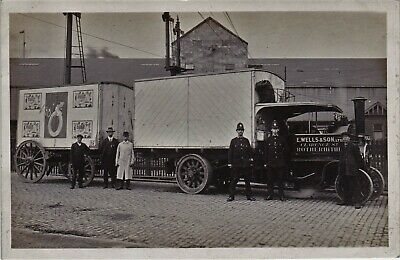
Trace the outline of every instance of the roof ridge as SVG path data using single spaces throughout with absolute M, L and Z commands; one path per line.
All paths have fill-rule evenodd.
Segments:
M 205 23 L 209 21 L 213 21 L 214 22 L 219 26 L 229 33 L 236 37 L 237 38 L 241 41 L 248 45 L 248 42 L 243 39 L 238 35 L 234 34 L 231 30 L 228 29 L 223 25 L 219 22 L 213 18 L 209 16 L 210 17 L 208 17 L 202 21 L 185 33 L 179 38 L 181 38 L 185 37 L 193 31 L 198 28 Z M 176 42 L 176 40 L 172 42 L 172 44 Z

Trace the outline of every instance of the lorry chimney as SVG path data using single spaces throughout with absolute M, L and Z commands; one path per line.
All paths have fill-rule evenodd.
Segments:
M 169 12 L 164 12 L 162 16 L 162 18 L 165 23 L 165 32 L 166 42 L 165 44 L 166 48 L 166 52 L 165 67 L 168 72 L 170 69 L 170 33 L 169 35 L 170 30 L 169 26 L 171 21 L 173 21 L 174 20 L 170 17 Z
M 365 102 L 367 99 L 363 97 L 357 97 L 351 100 L 354 102 L 355 121 L 355 125 L 356 135 L 365 135 Z

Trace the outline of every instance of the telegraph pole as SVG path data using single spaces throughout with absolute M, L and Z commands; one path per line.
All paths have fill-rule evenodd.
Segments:
M 23 34 L 23 55 L 22 55 L 25 60 L 26 56 L 26 44 L 25 31 L 23 30 L 18 33 Z
M 65 66 L 64 83 L 67 84 L 71 84 L 71 74 L 72 54 L 72 21 L 73 23 L 72 16 L 74 14 L 70 13 L 67 13 L 67 26 L 66 45 L 66 53 Z

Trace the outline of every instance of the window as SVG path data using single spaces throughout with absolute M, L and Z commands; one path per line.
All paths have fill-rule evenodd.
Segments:
M 374 124 L 373 126 L 374 132 L 377 131 L 382 131 L 382 124 Z
M 373 136 L 374 140 L 378 140 L 383 138 L 383 135 L 382 124 L 373 124 Z
M 197 47 L 197 48 L 202 46 L 202 40 L 193 40 L 193 47 Z
M 222 40 L 222 46 L 229 46 L 231 41 L 229 40 L 231 39 L 225 39 L 227 40 Z
M 225 66 L 225 70 L 234 70 L 235 68 L 235 64 L 226 64 Z

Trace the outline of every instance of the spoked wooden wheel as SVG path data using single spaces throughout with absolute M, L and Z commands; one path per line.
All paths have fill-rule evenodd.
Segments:
M 82 185 L 85 187 L 89 185 L 92 181 L 94 178 L 95 171 L 95 167 L 93 159 L 88 156 L 86 156 L 85 159 L 84 172 L 83 176 L 83 180 Z M 72 180 L 73 170 L 72 166 L 70 163 L 68 166 L 68 176 L 67 176 L 70 182 Z M 77 179 L 78 181 L 78 177 L 77 175 Z
M 208 160 L 196 154 L 189 154 L 184 156 L 178 161 L 176 169 L 176 176 L 178 184 L 182 191 L 191 194 L 196 194 L 201 192 L 207 188 L 211 181 L 212 177 L 212 168 Z
M 15 154 L 14 159 L 17 174 L 26 182 L 34 183 L 40 181 L 43 177 L 45 173 L 47 165 L 47 154 L 43 147 L 37 142 L 32 140 L 28 140 L 21 143 L 18 147 Z
M 379 197 L 382 193 L 384 189 L 385 185 L 385 181 L 383 176 L 380 172 L 380 171 L 373 167 L 370 167 L 368 173 L 372 180 L 373 184 L 373 190 L 370 200 L 373 200 Z
M 359 182 L 360 187 L 360 191 L 361 193 L 359 197 L 361 198 L 359 204 L 364 204 L 370 197 L 373 191 L 373 183 L 370 177 L 364 170 L 360 169 L 358 169 L 358 173 L 357 177 Z M 345 201 L 345 192 L 343 186 L 343 180 L 342 175 L 338 175 L 335 181 L 335 186 L 336 192 L 339 197 L 342 201 Z

